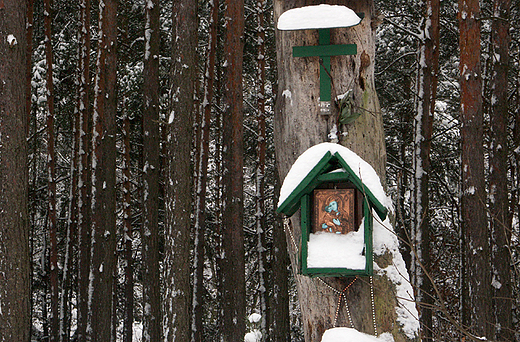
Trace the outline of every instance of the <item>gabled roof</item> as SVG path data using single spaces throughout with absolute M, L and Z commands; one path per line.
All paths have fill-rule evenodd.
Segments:
M 357 189 L 363 193 L 371 206 L 383 221 L 386 217 L 388 210 L 374 194 L 371 188 L 361 180 L 361 171 L 357 174 L 351 167 L 352 163 L 347 162 L 344 157 L 347 156 L 359 163 L 364 162 L 359 167 L 369 168 L 370 176 L 374 178 L 375 172 L 368 163 L 365 162 L 354 153 L 345 147 L 336 144 L 324 143 L 315 146 L 308 150 L 314 149 L 319 152 L 323 151 L 323 155 L 311 170 L 298 179 L 299 183 L 289 185 L 291 192 L 286 194 L 281 200 L 276 211 L 291 216 L 299 209 L 302 196 L 310 194 L 318 186 L 324 182 L 337 180 L 350 181 Z M 282 189 L 289 183 L 288 178 L 297 171 L 290 170 L 284 182 Z M 298 161 L 301 165 L 306 160 L 299 160 L 308 152 L 305 152 L 297 161 L 293 167 L 298 167 Z M 382 189 L 376 189 L 380 197 L 381 195 Z

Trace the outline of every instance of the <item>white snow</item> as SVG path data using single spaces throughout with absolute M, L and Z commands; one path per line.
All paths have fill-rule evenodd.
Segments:
M 396 295 L 398 303 L 398 308 L 396 306 L 397 320 L 402 326 L 403 332 L 411 339 L 418 335 L 419 329 L 418 313 L 415 304 L 414 293 L 406 267 L 405 263 L 399 250 L 399 245 L 397 237 L 388 218 L 382 223 L 376 215 L 373 215 L 374 219 L 373 236 L 373 251 L 375 255 L 382 255 L 387 252 L 392 253 L 392 264 L 382 269 L 374 262 L 374 270 L 381 275 L 386 275 L 394 284 L 396 288 Z
M 328 151 L 334 155 L 337 151 L 363 183 L 372 193 L 382 205 L 390 209 L 392 208 L 391 200 L 386 195 L 379 178 L 373 167 L 355 153 L 349 149 L 341 145 L 333 143 L 321 143 L 310 148 L 300 155 L 291 168 L 286 176 L 280 191 L 280 196 L 278 206 L 279 207 L 317 164 Z
M 261 340 L 262 336 L 261 332 L 258 330 L 256 329 L 251 332 L 247 333 L 244 338 L 244 342 L 258 342 Z
M 364 223 L 362 223 L 360 228 L 357 232 L 353 231 L 346 234 L 338 234 L 326 232 L 313 233 L 309 235 L 307 265 L 308 268 L 324 268 L 328 267 L 337 268 L 360 269 L 365 269 L 365 256 L 363 255 L 364 243 Z
M 291 9 L 283 13 L 279 18 L 277 28 L 280 30 L 292 30 L 315 29 L 345 27 L 353 26 L 359 24 L 361 20 L 353 10 L 345 6 L 320 4 L 320 5 L 303 7 Z
M 363 333 L 351 328 L 339 327 L 341 328 L 334 328 L 326 330 L 323 335 L 321 342 L 347 342 L 351 341 L 360 342 L 394 342 L 393 336 L 389 333 L 384 333 L 377 337 Z
M 11 34 L 10 33 L 7 37 L 7 41 L 9 45 L 10 46 L 12 47 L 18 44 L 17 40 L 15 36 Z
M 261 319 L 261 315 L 257 313 L 255 313 L 251 314 L 248 318 L 249 322 L 252 323 L 256 323 L 260 321 Z

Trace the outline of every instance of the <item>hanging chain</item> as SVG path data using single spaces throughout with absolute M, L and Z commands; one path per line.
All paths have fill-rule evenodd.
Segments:
M 322 279 L 318 276 L 317 278 L 320 282 L 331 290 L 339 295 L 339 296 L 335 312 L 333 327 L 336 327 L 342 300 L 344 296 L 345 307 L 350 326 L 355 329 L 352 319 L 347 300 L 346 295 L 349 289 L 358 278 L 357 275 L 354 280 L 341 291 L 338 290 L 327 283 Z M 370 276 L 370 292 L 371 298 L 372 316 L 374 331 L 375 336 L 378 336 L 375 309 L 373 278 L 374 277 Z
M 336 309 L 333 327 L 336 327 L 337 321 L 339 315 L 339 311 L 341 306 L 341 303 L 343 296 L 358 278 L 357 275 L 351 282 L 350 284 L 346 286 L 340 294 L 339 297 Z M 347 313 L 351 327 L 354 328 L 350 313 L 350 312 L 346 298 L 345 299 L 345 305 L 347 312 Z
M 370 276 L 370 286 L 371 298 L 372 314 L 374 329 L 375 336 L 378 336 L 376 320 L 375 311 L 374 293 L 373 288 L 373 278 L 374 277 Z
M 297 253 L 298 251 L 298 247 L 295 241 L 295 239 L 292 232 L 290 225 L 290 220 L 289 218 L 285 218 L 284 221 L 284 228 L 289 234 L 292 242 L 294 246 L 294 249 Z
M 334 292 L 339 294 L 343 293 L 342 292 L 336 289 L 327 283 L 322 279 L 319 277 L 317 277 L 318 280 L 323 283 L 323 284 Z

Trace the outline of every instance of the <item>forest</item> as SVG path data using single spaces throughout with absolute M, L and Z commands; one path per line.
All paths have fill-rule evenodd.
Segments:
M 520 0 L 291 0 L 75 0 L 0 0 L 0 341 L 122 341 L 320 342 L 327 329 L 343 327 L 378 336 L 371 341 L 520 341 Z M 296 214 L 289 218 L 277 211 L 283 181 L 299 154 L 323 142 L 341 143 L 372 165 L 390 201 L 388 219 L 374 224 L 374 233 L 400 243 L 392 258 L 374 248 L 374 268 L 369 276 L 311 277 L 301 273 L 303 224 Z M 293 46 L 322 44 L 321 30 L 282 31 L 276 27 L 281 14 L 292 8 L 322 4 L 349 6 L 361 17 L 359 26 L 329 29 L 331 44 L 357 43 L 357 53 L 349 56 L 316 57 L 293 57 Z M 325 70 L 332 86 L 331 113 L 319 115 L 321 70 Z M 382 269 L 393 263 L 401 280 L 397 281 Z M 418 327 L 410 330 L 402 320 L 403 312 Z M 395 285 L 405 280 L 409 290 L 404 296 Z

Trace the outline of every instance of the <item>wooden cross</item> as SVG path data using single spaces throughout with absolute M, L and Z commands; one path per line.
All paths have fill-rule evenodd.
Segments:
M 357 54 L 357 48 L 356 44 L 330 45 L 330 29 L 319 29 L 319 45 L 315 46 L 299 46 L 293 47 L 293 57 L 310 57 L 317 56 L 321 59 L 320 68 L 320 102 L 326 102 L 325 107 L 329 106 L 329 109 L 321 107 L 320 110 L 323 114 L 330 114 L 331 89 L 330 66 L 330 56 L 353 55 Z

